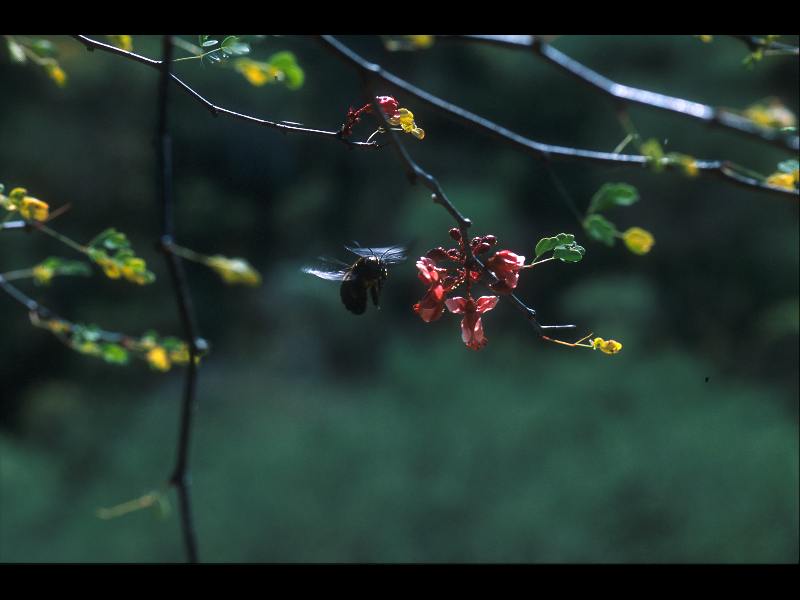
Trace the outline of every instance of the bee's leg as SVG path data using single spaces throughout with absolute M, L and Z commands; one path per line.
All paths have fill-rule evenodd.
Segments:
M 378 282 L 370 287 L 370 292 L 373 303 L 379 310 L 380 308 L 379 303 L 380 285 L 381 285 L 379 280 Z

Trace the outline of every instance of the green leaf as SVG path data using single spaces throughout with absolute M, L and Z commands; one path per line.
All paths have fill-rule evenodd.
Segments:
M 25 54 L 22 46 L 15 41 L 11 37 L 7 37 L 7 45 L 12 61 L 16 62 L 21 64 L 26 62 L 27 58 Z
M 250 50 L 249 45 L 241 42 L 237 36 L 228 36 L 223 41 L 220 48 L 225 55 L 234 56 L 240 56 L 248 54 Z
M 275 68 L 283 72 L 285 76 L 285 82 L 288 88 L 293 90 L 298 89 L 304 84 L 304 72 L 301 67 L 297 64 L 294 54 L 288 51 L 283 51 L 273 55 L 268 59 L 268 63 Z
M 45 58 L 55 56 L 57 52 L 55 47 L 53 43 L 48 40 L 44 39 L 37 39 L 30 46 L 33 52 L 37 54 L 37 56 Z
M 782 172 L 791 174 L 800 167 L 800 161 L 792 159 L 790 160 L 785 160 L 778 164 L 778 170 Z
M 565 262 L 579 262 L 583 257 L 586 249 L 574 242 L 568 245 L 559 246 L 554 249 L 554 257 Z
M 171 512 L 171 505 L 168 497 L 160 493 L 157 497 L 155 502 L 152 506 L 153 511 L 157 518 L 163 520 L 167 519 Z
M 648 140 L 641 145 L 640 150 L 644 156 L 648 158 L 650 166 L 657 172 L 663 171 L 664 165 L 663 161 L 664 157 L 664 152 L 661 145 L 655 138 Z
M 129 360 L 129 355 L 127 350 L 118 344 L 107 343 L 102 345 L 101 349 L 102 353 L 102 357 L 106 362 L 114 364 L 127 364 Z
M 554 249 L 559 243 L 557 237 L 547 237 L 541 239 L 537 244 L 535 248 L 535 259 L 542 255 Z
M 96 248 L 100 246 L 104 246 L 110 250 L 128 248 L 130 245 L 124 233 L 118 231 L 114 228 L 108 228 L 96 236 L 88 245 L 91 248 Z
M 603 212 L 608 209 L 617 206 L 629 206 L 638 201 L 639 197 L 636 188 L 626 183 L 605 183 L 600 188 L 593 196 L 589 204 L 588 214 Z
M 609 246 L 613 246 L 615 242 L 617 231 L 615 225 L 600 215 L 594 214 L 587 217 L 583 222 L 583 226 L 588 235 L 593 239 L 604 243 Z
M 216 45 L 219 41 L 215 39 L 209 39 L 209 35 L 199 35 L 199 43 L 201 47 L 206 48 Z

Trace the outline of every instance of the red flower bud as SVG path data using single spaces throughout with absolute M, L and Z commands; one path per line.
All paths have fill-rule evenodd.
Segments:
M 444 248 L 438 247 L 427 252 L 426 257 L 434 261 L 443 261 L 449 259 L 448 255 Z
M 483 241 L 491 246 L 492 246 L 496 245 L 497 241 L 497 240 L 496 236 L 492 235 L 487 235 L 483 237 Z
M 487 252 L 491 247 L 490 244 L 489 244 L 484 241 L 479 244 L 475 247 L 473 251 L 475 254 L 479 254 Z
M 457 249 L 450 249 L 448 250 L 447 251 L 447 255 L 449 259 L 455 262 L 460 262 L 462 255 L 461 251 Z
M 456 241 L 460 241 L 462 236 L 460 230 L 457 228 L 450 228 L 449 233 L 450 237 Z

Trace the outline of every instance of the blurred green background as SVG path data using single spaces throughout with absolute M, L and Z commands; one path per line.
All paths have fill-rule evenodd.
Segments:
M 265 276 L 261 288 L 226 287 L 204 267 L 187 264 L 201 331 L 214 348 L 201 367 L 192 459 L 196 523 L 202 561 L 533 562 L 798 562 L 798 202 L 702 178 L 577 163 L 555 163 L 555 170 L 582 209 L 602 182 L 619 181 L 637 185 L 642 201 L 612 214 L 618 227 L 641 226 L 653 232 L 657 245 L 644 257 L 587 241 L 539 162 L 452 122 L 396 92 L 428 134 L 422 143 L 405 135 L 407 148 L 423 167 L 436 175 L 455 204 L 474 221 L 476 234 L 493 233 L 503 247 L 530 256 L 539 237 L 573 231 L 588 251 L 581 264 L 550 263 L 523 277 L 518 291 L 547 323 L 576 322 L 579 330 L 621 340 L 625 349 L 615 357 L 541 342 L 507 300 L 483 318 L 489 345 L 477 354 L 463 347 L 456 316 L 426 325 L 409 309 L 423 294 L 412 259 L 446 242 L 450 219 L 422 186 L 410 186 L 392 151 L 352 151 L 333 141 L 289 135 L 211 115 L 173 87 L 172 102 L 178 242 L 199 252 L 247 257 Z M 140 362 L 121 368 L 71 352 L 45 331 L 32 328 L 23 308 L 3 294 L 0 357 L 0 561 L 183 561 L 178 513 L 163 519 L 147 510 L 104 522 L 94 512 L 156 489 L 171 472 L 177 435 L 182 369 L 160 374 Z M 69 85 L 60 89 L 39 69 L 0 59 L 0 182 L 71 210 L 53 224 L 59 231 L 84 242 L 109 225 L 122 229 L 159 278 L 146 288 L 103 278 L 60 278 L 44 289 L 23 281 L 18 285 L 64 317 L 138 335 L 151 328 L 165 335 L 182 335 L 164 262 L 154 248 L 158 232 L 154 147 L 157 71 L 101 52 L 89 53 L 70 38 L 56 38 Z M 624 136 L 608 100 L 525 52 L 439 41 L 426 51 L 389 53 L 377 37 L 343 37 L 356 50 L 423 88 L 539 141 L 610 151 Z M 745 46 L 721 35 L 708 45 L 690 36 L 564 36 L 553 45 L 616 81 L 719 106 L 742 108 L 766 97 L 777 97 L 798 113 L 797 58 L 769 57 L 750 71 L 741 67 Z M 339 128 L 348 107 L 364 104 L 357 75 L 312 39 L 268 37 L 254 46 L 255 59 L 290 49 L 307 74 L 304 88 L 252 87 L 234 70 L 181 62 L 176 72 L 216 104 L 250 114 L 330 130 Z M 354 239 L 367 246 L 412 241 L 410 261 L 392 270 L 380 308 L 357 318 L 342 308 L 336 285 L 302 274 L 299 267 L 321 254 L 347 259 L 342 244 Z M 789 152 L 649 109 L 632 107 L 629 114 L 644 136 L 660 139 L 668 151 L 733 160 L 768 175 Z M 50 255 L 79 258 L 47 237 L 6 231 L 0 238 L 0 272 L 27 267 Z M 159 38 L 134 35 L 135 50 L 158 58 Z M 374 128 L 366 120 L 355 132 L 365 138 Z

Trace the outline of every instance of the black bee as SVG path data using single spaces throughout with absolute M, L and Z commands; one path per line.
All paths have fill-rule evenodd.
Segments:
M 303 267 L 303 272 L 311 274 L 326 280 L 341 281 L 340 294 L 343 303 L 350 312 L 359 315 L 366 311 L 368 289 L 374 306 L 379 307 L 379 299 L 382 286 L 388 275 L 388 266 L 402 262 L 406 259 L 406 249 L 400 245 L 378 248 L 366 248 L 358 246 L 354 247 L 344 246 L 347 250 L 360 257 L 351 265 L 335 259 L 319 258 L 323 262 L 317 267 Z

